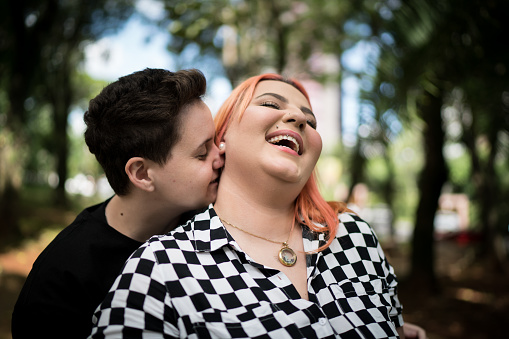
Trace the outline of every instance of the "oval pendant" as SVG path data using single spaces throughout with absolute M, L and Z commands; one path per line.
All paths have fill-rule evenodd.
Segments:
M 291 266 L 295 265 L 295 264 L 297 260 L 297 256 L 295 252 L 290 248 L 287 246 L 285 246 L 280 249 L 279 254 L 279 262 L 285 266 L 291 267 Z

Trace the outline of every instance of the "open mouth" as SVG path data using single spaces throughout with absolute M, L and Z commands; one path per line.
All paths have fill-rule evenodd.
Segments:
M 287 135 L 279 135 L 271 138 L 267 140 L 269 143 L 279 146 L 286 147 L 293 150 L 294 151 L 301 156 L 299 143 L 297 141 L 294 137 Z

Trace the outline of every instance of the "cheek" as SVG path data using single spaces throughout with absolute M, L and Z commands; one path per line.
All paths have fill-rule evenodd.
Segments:
M 212 165 L 210 162 L 206 162 L 205 164 L 194 169 L 194 171 L 189 171 L 190 181 L 191 179 L 194 183 L 202 185 L 207 182 L 208 183 L 211 179 L 212 181 Z
M 311 147 L 314 151 L 318 153 L 318 157 L 320 156 L 322 149 L 322 139 L 320 135 L 317 131 L 313 131 L 310 136 L 310 143 Z
M 269 110 L 257 110 L 256 108 L 248 107 L 242 116 L 236 127 L 245 131 L 243 132 L 252 132 L 257 130 L 264 129 L 273 124 L 278 120 L 278 114 L 274 112 L 270 112 Z

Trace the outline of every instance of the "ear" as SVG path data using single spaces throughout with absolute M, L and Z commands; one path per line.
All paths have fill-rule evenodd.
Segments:
M 133 157 L 128 160 L 125 167 L 125 171 L 133 185 L 138 188 L 145 191 L 150 192 L 154 191 L 154 183 L 149 171 L 149 163 L 147 159 L 140 157 Z
M 224 156 L 227 146 L 228 143 L 226 139 L 227 137 L 227 133 L 224 133 L 222 136 L 220 141 L 218 145 L 220 155 Z
M 218 146 L 219 152 L 220 155 L 224 155 L 226 147 L 226 144 L 223 139 L 219 144 Z

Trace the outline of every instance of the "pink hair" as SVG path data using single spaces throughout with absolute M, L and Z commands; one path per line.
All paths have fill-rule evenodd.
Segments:
M 316 180 L 316 169 L 312 174 L 296 199 L 294 216 L 296 222 L 302 222 L 313 231 L 327 233 L 327 242 L 317 250 L 320 251 L 328 247 L 333 240 L 338 230 L 338 219 L 337 215 L 347 210 L 346 204 L 337 202 L 326 202 L 321 195 L 318 188 Z M 216 115 L 214 120 L 216 128 L 216 145 L 221 141 L 230 124 L 231 119 L 235 117 L 240 120 L 244 112 L 250 103 L 253 97 L 255 89 L 259 82 L 266 80 L 273 80 L 285 82 L 297 88 L 306 98 L 309 104 L 309 97 L 303 86 L 296 79 L 287 79 L 280 75 L 276 74 L 262 74 L 248 79 L 235 88 L 231 94 L 223 104 Z M 322 224 L 324 226 L 319 226 L 314 223 Z

